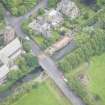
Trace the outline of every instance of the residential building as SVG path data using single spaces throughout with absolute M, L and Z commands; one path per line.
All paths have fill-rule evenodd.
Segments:
M 0 84 L 2 84 L 6 78 L 6 76 L 9 72 L 9 69 L 7 65 L 2 63 L 2 61 L 0 61 Z
M 45 50 L 45 54 L 46 53 L 50 55 L 52 55 L 56 52 L 60 50 L 70 43 L 73 39 L 74 38 L 67 36 L 63 36 L 65 37 L 61 37 L 63 38 L 61 39 L 48 48 Z
M 50 36 L 52 35 L 51 32 L 53 28 L 55 28 L 59 27 L 63 22 L 63 18 L 62 14 L 54 9 L 52 9 L 48 11 L 47 10 L 44 16 L 42 17 L 37 17 L 37 19 L 30 23 L 29 26 L 31 29 L 40 34 L 41 34 L 46 38 L 52 37 Z
M 18 56 L 20 56 L 22 52 L 22 47 L 20 42 L 18 38 L 16 38 L 8 44 L 3 48 L 0 50 L 0 80 L 1 84 L 3 81 L 6 77 L 6 76 L 10 70 L 10 69 L 14 64 L 14 62 Z
M 13 27 L 7 26 L 4 32 L 4 43 L 5 45 L 12 41 L 13 39 L 14 41 L 15 35 L 15 31 Z
M 46 11 L 45 18 L 45 20 L 49 22 L 53 28 L 59 27 L 63 22 L 64 20 L 62 14 L 58 11 L 54 9 L 50 9 L 52 10 Z

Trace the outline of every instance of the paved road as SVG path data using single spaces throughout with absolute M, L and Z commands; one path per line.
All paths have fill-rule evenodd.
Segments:
M 50 58 L 42 54 L 43 55 L 40 55 L 41 51 L 39 47 L 36 43 L 31 40 L 30 39 L 30 44 L 32 48 L 33 53 L 38 56 L 40 65 L 42 66 L 42 68 L 46 70 L 49 75 L 55 82 L 57 86 L 61 89 L 65 96 L 67 96 L 67 97 L 73 104 L 74 105 L 84 105 L 79 97 L 78 97 L 70 90 L 66 84 L 61 78 L 62 73 L 60 71 L 54 63 Z M 5 11 L 5 20 L 7 23 L 7 24 L 11 25 L 15 28 L 16 32 L 19 37 L 24 38 L 26 36 L 28 36 L 22 31 L 21 27 L 21 23 L 24 19 L 28 18 L 34 11 L 35 13 L 39 10 L 37 9 L 44 7 L 47 1 L 48 0 L 43 0 L 43 2 L 42 2 L 34 8 L 33 9 L 33 10 L 26 14 L 26 15 L 18 17 L 11 16 L 11 14 L 7 11 Z
M 58 69 L 56 64 L 47 56 L 43 54 L 41 55 L 39 55 L 39 64 L 45 69 L 43 70 L 47 70 L 46 71 L 51 78 L 55 81 L 56 85 L 60 88 L 63 93 L 70 101 L 73 105 L 85 105 L 79 97 L 75 95 L 73 91 L 69 89 L 69 88 L 65 82 L 62 78 L 62 74 L 60 70 Z
M 26 19 L 34 13 L 37 13 L 39 9 L 45 7 L 46 5 L 46 1 L 48 0 L 42 0 L 42 2 L 41 2 L 34 8 L 28 13 L 26 15 L 18 17 L 12 16 L 9 11 L 5 10 L 5 15 L 4 13 L 5 17 L 4 15 L 5 19 L 5 20 L 7 24 L 12 26 L 13 28 L 14 26 L 14 30 L 15 29 L 18 36 L 24 39 L 27 35 L 22 31 L 21 26 L 22 21 Z M 39 54 L 41 51 L 39 46 L 32 40 L 30 40 L 30 44 L 32 48 L 32 52 L 33 51 L 35 55 Z

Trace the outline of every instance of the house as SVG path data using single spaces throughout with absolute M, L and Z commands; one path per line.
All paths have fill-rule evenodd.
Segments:
M 58 11 L 54 9 L 50 9 L 52 10 L 46 11 L 45 17 L 46 21 L 48 21 L 51 25 L 53 28 L 59 27 L 63 22 L 64 20 L 62 14 Z
M 54 9 L 51 10 L 47 11 L 46 11 L 45 15 L 42 17 L 37 17 L 37 19 L 33 21 L 29 24 L 29 28 L 30 28 L 39 34 L 41 34 L 46 38 L 52 37 L 51 36 L 51 30 L 54 28 L 56 28 L 60 26 L 63 22 L 63 18 L 62 14 Z
M 50 24 L 49 24 L 46 22 L 41 20 L 40 18 L 40 21 L 38 17 L 38 20 L 34 20 L 33 22 L 29 24 L 29 27 L 38 34 L 41 34 L 45 37 L 50 37 L 51 33 L 51 28 Z
M 15 29 L 12 27 L 8 26 L 5 28 L 4 35 L 4 43 L 5 45 L 12 41 L 13 39 L 14 41 L 15 35 Z
M 0 30 L 0 50 L 2 48 L 16 38 L 15 29 L 14 28 L 10 26 L 6 26 L 1 32 Z
M 7 74 L 9 73 L 9 69 L 7 65 L 2 63 L 2 61 L 0 61 L 0 84 L 2 84 L 3 83 L 5 79 Z
M 55 43 L 50 47 L 45 50 L 45 54 L 46 53 L 50 55 L 52 55 L 56 52 L 60 50 L 70 43 L 73 39 L 74 38 L 67 36 L 63 36 L 65 37 L 61 37 L 63 38 L 59 40 L 59 41 Z
M 3 81 L 6 77 L 6 76 L 10 70 L 10 69 L 14 64 L 14 62 L 18 56 L 20 56 L 22 52 L 22 47 L 20 42 L 18 38 L 16 38 L 8 44 L 3 48 L 0 50 L 0 80 L 1 84 Z

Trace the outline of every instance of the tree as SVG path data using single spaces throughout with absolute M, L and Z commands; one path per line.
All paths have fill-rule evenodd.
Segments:
M 103 6 L 104 4 L 105 6 L 105 0 L 97 0 L 97 5 Z
M 31 47 L 28 41 L 24 40 L 23 41 L 23 48 L 27 53 L 30 52 L 31 48 Z
M 29 54 L 25 54 L 24 56 L 26 63 L 29 68 L 34 68 L 38 66 L 38 62 L 36 56 L 31 55 L 33 54 L 27 53 Z
M 4 16 L 4 13 L 3 15 L 4 11 L 2 4 L 0 2 L 0 20 L 3 20 Z
M 3 4 L 8 8 L 13 15 L 17 16 L 25 14 L 26 12 L 36 5 L 37 0 L 2 0 Z
M 8 79 L 11 80 L 17 80 L 19 78 L 20 74 L 19 72 L 21 71 L 18 70 L 13 70 L 9 72 L 7 76 Z

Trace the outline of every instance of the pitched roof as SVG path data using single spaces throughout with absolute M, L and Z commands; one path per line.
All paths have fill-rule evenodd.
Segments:
M 8 65 L 2 65 L 4 66 L 0 67 L 0 79 L 1 79 L 6 76 L 9 71 L 8 67 L 6 66 Z
M 8 61 L 8 57 L 15 53 L 20 47 L 21 49 L 21 44 L 18 38 L 15 38 L 15 39 L 3 48 L 0 50 L 0 57 L 2 61 L 5 60 L 7 60 L 4 58 L 7 58 Z

